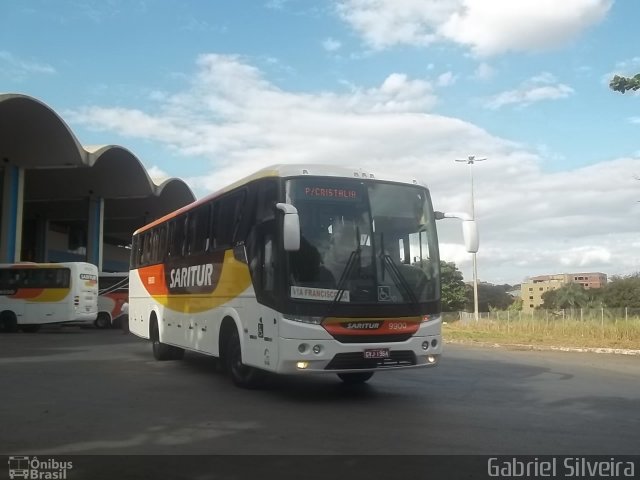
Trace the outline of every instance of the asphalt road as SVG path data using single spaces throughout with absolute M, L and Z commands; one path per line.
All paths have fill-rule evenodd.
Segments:
M 515 351 L 447 345 L 442 364 L 434 369 L 376 374 L 367 386 L 345 386 L 334 376 L 274 378 L 264 390 L 250 391 L 237 388 L 217 368 L 212 358 L 188 352 L 183 361 L 154 362 L 148 342 L 120 332 L 61 327 L 30 334 L 0 334 L 0 453 L 49 455 L 82 454 L 477 454 L 497 455 L 592 454 L 613 455 L 638 454 L 640 443 L 640 357 L 591 354 Z

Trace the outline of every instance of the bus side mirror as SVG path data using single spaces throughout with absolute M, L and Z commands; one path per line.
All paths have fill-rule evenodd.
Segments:
M 463 236 L 466 250 L 470 253 L 477 253 L 479 246 L 479 238 L 477 226 L 475 220 L 464 220 L 462 223 Z
M 298 213 L 296 208 L 292 205 L 284 203 L 277 203 L 276 208 L 284 212 L 283 225 L 283 242 L 285 251 L 299 251 L 300 247 L 300 226 Z
M 476 222 L 466 213 L 440 212 L 435 210 L 434 214 L 435 220 L 439 220 L 447 218 L 456 218 L 462 220 L 462 224 L 463 236 L 466 250 L 470 253 L 477 253 L 479 246 L 479 236 Z

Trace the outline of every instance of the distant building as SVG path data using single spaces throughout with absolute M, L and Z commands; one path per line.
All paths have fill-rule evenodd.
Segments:
M 598 288 L 604 287 L 607 282 L 607 275 L 599 272 L 593 272 L 591 273 L 568 273 L 531 277 L 528 282 L 522 283 L 520 295 L 523 301 L 523 311 L 531 311 L 543 304 L 542 295 L 547 291 L 557 289 L 569 283 L 580 283 L 585 289 Z

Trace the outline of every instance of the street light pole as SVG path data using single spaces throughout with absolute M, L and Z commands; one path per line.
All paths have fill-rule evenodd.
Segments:
M 475 155 L 470 155 L 465 159 L 456 159 L 455 162 L 464 162 L 469 165 L 471 193 L 470 200 L 471 198 L 471 219 L 475 220 L 474 190 L 473 169 L 473 165 L 477 162 L 487 160 L 487 158 L 476 158 Z M 474 305 L 474 318 L 477 323 L 479 321 L 478 302 L 478 290 L 477 267 L 477 257 L 475 252 L 472 253 L 473 269 L 473 283 Z

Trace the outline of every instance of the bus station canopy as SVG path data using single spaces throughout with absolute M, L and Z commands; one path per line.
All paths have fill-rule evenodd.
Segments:
M 56 222 L 86 221 L 88 213 L 88 199 L 104 198 L 104 215 L 103 236 L 114 241 L 128 243 L 134 230 L 152 220 L 194 201 L 196 196 L 182 179 L 173 178 L 157 183 L 152 180 L 140 160 L 131 152 L 122 146 L 110 145 L 95 147 L 82 146 L 72 131 L 57 113 L 39 100 L 22 94 L 0 94 L 0 170 L 10 165 L 24 169 L 23 220 L 42 218 Z

